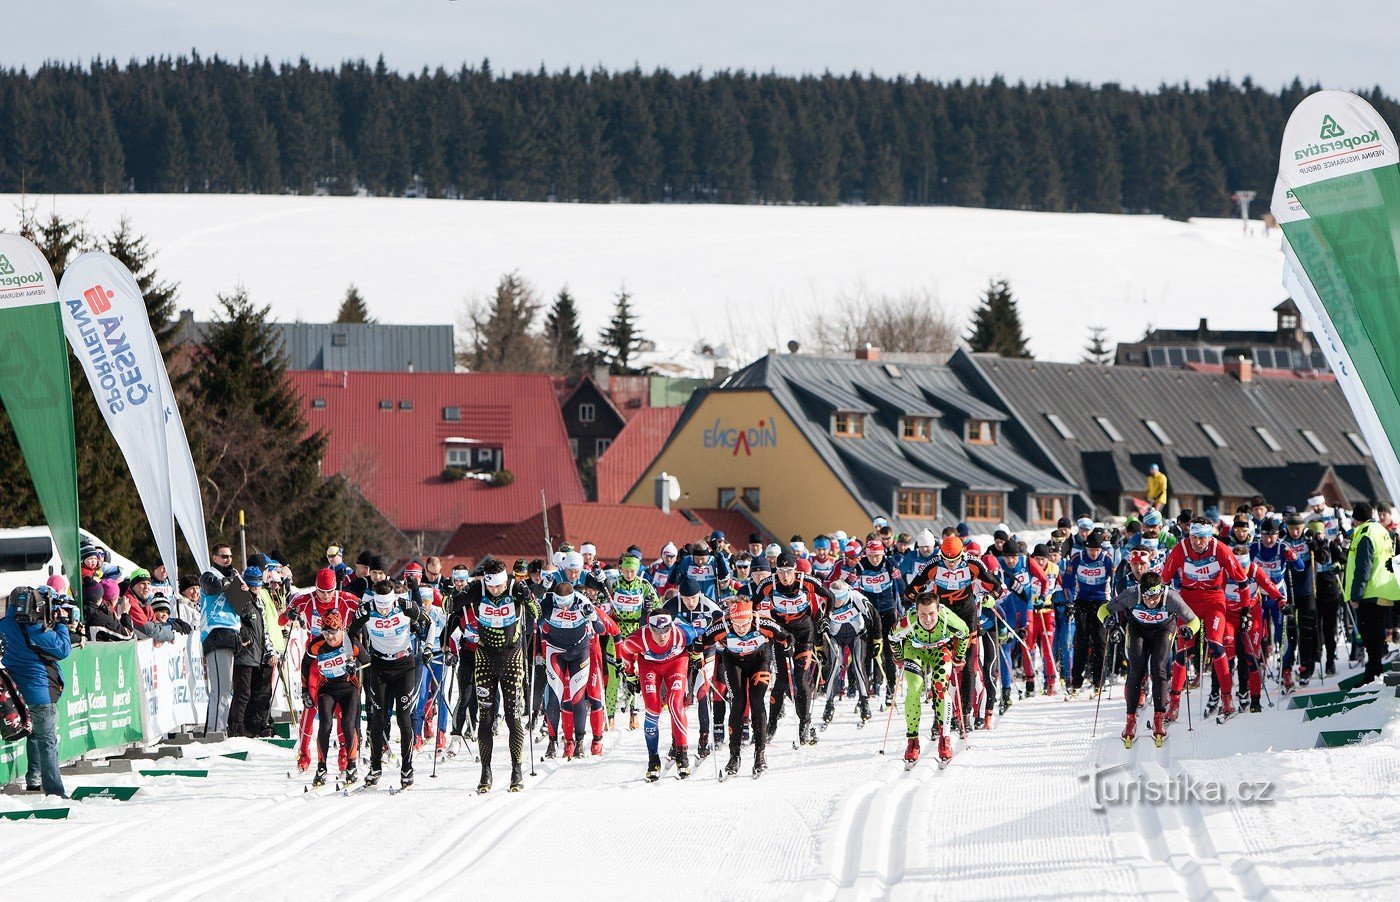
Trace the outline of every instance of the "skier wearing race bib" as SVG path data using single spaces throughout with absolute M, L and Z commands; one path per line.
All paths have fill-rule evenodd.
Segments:
M 710 734 L 713 729 L 715 745 L 722 743 L 726 706 L 724 673 L 716 665 L 714 649 L 706 650 L 692 647 L 689 657 L 688 680 L 688 698 L 694 698 L 698 707 L 699 737 L 697 748 L 698 757 L 702 760 L 710 754 Z M 665 606 L 677 620 L 689 624 L 702 634 L 723 615 L 723 608 L 701 595 L 693 583 L 683 584 L 682 591 Z
M 864 556 L 859 559 L 846 576 L 847 583 L 868 601 L 873 609 L 874 633 L 872 640 L 866 647 L 871 660 L 866 664 L 871 670 L 871 693 L 878 695 L 882 681 L 885 688 L 885 705 L 893 703 L 895 674 L 894 653 L 887 636 L 900 616 L 900 602 L 905 576 L 887 556 L 883 541 L 876 539 L 866 544 Z
M 562 727 L 564 758 L 573 759 L 584 744 L 589 715 L 589 703 L 585 692 L 591 677 L 593 625 L 599 618 L 593 604 L 568 582 L 559 582 L 540 601 L 539 627 L 549 691 L 546 703 L 546 717 L 550 735 L 546 758 L 554 758 L 557 738 Z
M 920 755 L 919 730 L 926 683 L 933 689 L 934 719 L 930 737 L 937 740 L 940 761 L 946 762 L 952 758 L 951 739 L 944 731 L 948 710 L 947 685 L 954 668 L 961 668 L 966 658 L 969 641 L 967 625 L 946 605 L 940 603 L 940 593 L 934 588 L 918 596 L 914 610 L 906 614 L 891 632 L 889 640 L 901 643 L 900 654 L 903 663 L 906 692 L 905 709 L 907 745 L 904 757 L 907 767 L 912 767 Z
M 424 615 L 417 601 L 395 594 L 391 583 L 381 580 L 366 594 L 359 613 L 349 628 L 350 634 L 360 636 L 370 656 L 366 689 L 369 702 L 368 726 L 371 749 L 371 764 L 365 779 L 366 785 L 375 785 L 380 777 L 383 753 L 387 742 L 389 704 L 394 703 L 400 737 L 401 765 L 401 786 L 406 787 L 413 784 L 413 733 L 412 716 L 416 704 L 415 635 Z
M 344 760 L 341 766 L 346 784 L 356 783 L 359 730 L 360 670 L 369 660 L 368 652 L 346 636 L 340 611 L 331 610 L 318 619 L 318 635 L 307 644 L 301 664 L 303 709 L 319 715 L 320 725 L 317 735 L 318 763 L 312 786 L 322 786 L 326 780 L 328 751 L 331 725 L 334 721 L 339 728 L 341 750 Z
M 653 607 L 648 611 L 645 625 L 618 643 L 618 653 L 628 671 L 637 673 L 646 710 L 645 735 L 649 758 L 646 777 L 650 781 L 658 780 L 661 769 L 659 750 L 659 720 L 663 705 L 669 712 L 672 735 L 671 756 L 676 763 L 679 777 L 686 778 L 690 772 L 687 742 L 686 697 L 688 684 L 689 648 L 702 632 L 684 620 L 678 620 L 669 608 Z
M 359 600 L 348 593 L 337 590 L 337 575 L 331 568 L 324 568 L 317 573 L 316 588 L 293 594 L 278 619 L 279 625 L 303 624 L 312 638 L 320 637 L 322 619 L 332 611 L 339 614 L 342 624 L 350 622 L 357 612 Z M 315 706 L 303 706 L 299 724 L 296 767 L 305 771 L 310 765 L 310 747 L 314 734 L 318 714 Z M 340 736 L 339 764 L 343 771 L 346 764 L 346 737 Z M 310 688 L 315 696 L 320 674 L 314 669 L 310 673 L 311 684 L 303 683 L 303 688 Z
M 1126 746 L 1131 747 L 1136 731 L 1136 716 L 1148 674 L 1152 675 L 1154 740 L 1159 747 L 1166 734 L 1165 720 L 1173 654 L 1173 643 L 1177 636 L 1179 622 L 1187 638 L 1200 629 L 1200 621 L 1177 592 L 1165 586 L 1157 572 L 1143 572 L 1138 584 L 1100 606 L 1097 616 L 1116 633 L 1126 627 L 1128 667 L 1125 695 L 1127 710 L 1127 723 L 1122 735 Z
M 670 572 L 667 582 L 667 588 L 677 587 L 683 577 L 688 576 L 699 586 L 702 592 L 713 601 L 719 601 L 717 589 L 718 582 L 729 576 L 729 569 L 726 561 L 722 555 L 712 555 L 708 544 L 702 540 L 693 544 L 689 553 L 680 557 Z
M 1102 690 L 1105 639 L 1102 625 L 1097 616 L 1097 608 L 1110 597 L 1110 582 L 1114 562 L 1103 547 L 1103 532 L 1094 528 L 1083 540 L 1083 547 L 1073 552 L 1062 571 L 1062 579 L 1067 599 L 1073 605 L 1076 632 L 1073 665 L 1069 691 L 1072 696 L 1082 687 L 1086 671 L 1090 674 L 1096 693 Z
M 783 699 L 791 690 L 799 722 L 799 742 L 812 745 L 817 741 L 814 728 L 810 725 L 811 695 L 816 673 L 815 648 L 818 621 L 832 598 L 831 594 L 820 582 L 808 575 L 797 573 L 798 563 L 792 552 L 783 552 L 778 558 L 774 579 L 760 588 L 756 604 L 761 607 L 766 603 L 771 606 L 772 617 L 793 636 L 791 662 L 785 654 L 778 659 L 778 682 L 771 695 L 772 705 L 768 726 L 770 740 L 783 713 Z
M 619 629 L 618 641 L 624 640 L 633 634 L 643 623 L 645 613 L 660 604 L 656 589 L 650 581 L 640 577 L 641 558 L 631 554 L 621 557 L 618 575 L 605 581 L 606 607 Z M 609 662 L 610 672 L 606 691 L 605 708 L 609 720 L 614 717 L 618 706 L 619 682 L 627 689 L 623 699 L 629 715 L 629 727 L 636 730 L 638 687 L 635 680 L 618 674 L 615 659 Z
M 828 676 L 825 706 L 822 719 L 824 724 L 828 724 L 834 719 L 837 687 L 843 682 L 838 678 L 844 672 L 849 672 L 857 688 L 859 717 L 862 724 L 870 718 L 869 700 L 870 690 L 867 674 L 867 650 L 880 636 L 877 616 L 866 597 L 853 589 L 843 580 L 837 579 L 828 586 L 833 599 L 831 607 L 823 621 Z
M 765 752 L 768 735 L 766 710 L 769 687 L 773 679 L 774 645 L 787 646 L 793 637 L 775 621 L 756 615 L 753 600 L 742 596 L 729 598 L 727 614 L 707 630 L 701 640 L 702 648 L 716 648 L 733 697 L 728 720 L 730 757 L 724 771 L 734 776 L 739 770 L 745 712 L 749 714 L 752 725 L 754 744 L 754 777 L 759 776 L 766 768 Z

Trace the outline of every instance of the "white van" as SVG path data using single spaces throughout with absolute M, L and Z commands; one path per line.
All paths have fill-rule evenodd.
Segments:
M 51 574 L 64 572 L 48 526 L 0 529 L 0 598 L 7 597 L 16 586 L 43 586 Z M 80 528 L 80 542 L 89 541 L 107 550 L 109 561 L 120 566 L 124 574 L 128 574 L 139 565 L 111 550 L 101 539 Z M 65 574 L 71 583 L 76 582 L 75 575 Z

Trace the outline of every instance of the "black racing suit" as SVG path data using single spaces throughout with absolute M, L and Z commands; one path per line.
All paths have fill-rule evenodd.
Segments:
M 372 770 L 380 771 L 388 734 L 387 712 L 393 703 L 400 733 L 402 774 L 411 777 L 413 741 L 412 715 L 417 703 L 417 682 L 415 637 L 424 615 L 417 603 L 407 598 L 397 598 L 386 613 L 379 611 L 371 601 L 363 603 L 349 630 L 352 636 L 359 636 L 370 655 L 370 664 L 366 673 L 366 691 L 369 707 L 369 727 Z
M 766 704 L 769 686 L 773 679 L 774 643 L 790 647 L 793 636 L 775 622 L 765 617 L 754 616 L 746 633 L 739 635 L 727 615 L 710 627 L 700 639 L 702 649 L 716 647 L 732 697 L 729 714 L 729 744 L 731 755 L 738 757 L 741 747 L 746 708 L 751 721 L 756 760 L 761 759 L 766 748 L 767 734 Z
M 833 599 L 831 593 L 817 580 L 800 572 L 790 585 L 785 586 L 776 578 L 764 584 L 759 591 L 756 606 L 771 606 L 771 618 L 793 636 L 789 653 L 778 656 L 778 679 L 771 693 L 772 704 L 770 730 L 774 729 L 782 714 L 783 700 L 791 687 L 799 720 L 799 731 L 805 741 L 810 720 L 811 693 L 815 682 L 817 665 L 815 653 L 819 623 Z

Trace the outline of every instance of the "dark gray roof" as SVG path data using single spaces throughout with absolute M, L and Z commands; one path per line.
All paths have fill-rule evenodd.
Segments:
M 1020 448 L 1003 436 L 996 445 L 969 445 L 963 441 L 962 424 L 967 417 L 1004 420 L 1006 413 L 970 394 L 969 387 L 948 366 L 901 363 L 895 377 L 879 363 L 865 360 L 770 354 L 729 376 L 716 391 L 765 389 L 789 413 L 816 451 L 839 478 L 855 490 L 868 514 L 891 517 L 895 491 L 902 486 L 946 489 L 939 523 L 956 521 L 963 491 L 1030 492 L 1077 494 L 1077 488 L 1029 460 Z M 834 409 L 867 411 L 865 434 L 860 438 L 836 438 L 830 434 L 829 415 Z M 898 433 L 900 415 L 933 417 L 929 442 L 903 441 Z M 1016 510 L 1007 510 L 1006 522 L 1015 529 L 1027 526 Z M 897 528 L 914 531 L 930 524 L 925 521 L 895 524 Z
M 963 354 L 961 360 L 983 375 L 988 397 L 999 399 L 1070 478 L 1093 491 L 1107 491 L 1122 482 L 1122 491 L 1142 492 L 1148 463 L 1160 462 L 1173 492 L 1220 496 L 1264 495 L 1277 506 L 1301 505 L 1315 484 L 1308 482 L 1318 465 L 1355 468 L 1367 478 L 1339 477 L 1357 489 L 1382 484 L 1373 463 L 1354 446 L 1345 433 L 1359 431 L 1339 386 L 1331 380 L 1261 378 L 1245 384 L 1228 375 L 1130 367 L 1062 364 Z M 1045 417 L 1055 413 L 1075 437 L 1066 440 Z M 1094 417 L 1107 418 L 1124 440 L 1113 441 Z M 1145 423 L 1155 420 L 1172 444 L 1164 445 Z M 1217 447 L 1201 424 L 1213 426 L 1227 446 Z M 1265 428 L 1280 448 L 1272 451 L 1255 429 Z M 1302 434 L 1309 429 L 1327 450 L 1318 452 Z M 1281 476 L 1264 478 L 1272 470 Z
M 452 325 L 425 325 L 314 323 L 274 323 L 274 327 L 281 332 L 283 350 L 288 358 L 288 370 L 303 370 L 403 372 L 453 372 L 455 368 L 454 330 Z M 195 321 L 190 311 L 182 311 L 179 336 L 183 343 L 199 344 L 209 323 Z

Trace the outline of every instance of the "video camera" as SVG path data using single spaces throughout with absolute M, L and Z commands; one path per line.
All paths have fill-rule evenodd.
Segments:
M 21 624 L 36 624 L 48 629 L 60 623 L 71 624 L 75 618 L 75 609 L 70 599 L 45 587 L 34 588 L 21 586 L 13 589 L 8 598 L 8 608 L 15 610 L 15 620 Z

